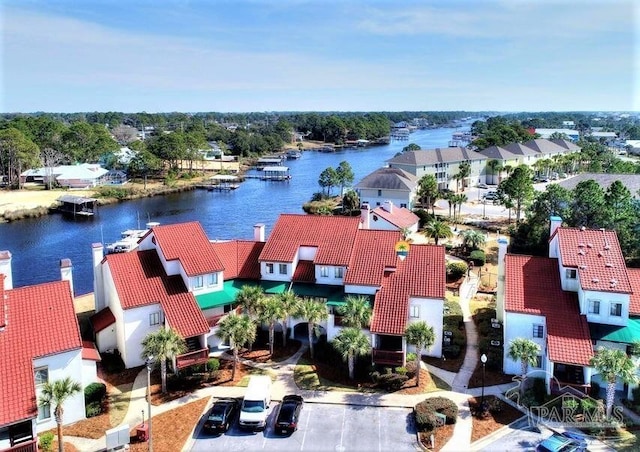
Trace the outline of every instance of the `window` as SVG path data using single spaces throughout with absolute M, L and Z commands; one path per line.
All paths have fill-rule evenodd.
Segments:
M 380 197 L 382 196 L 382 190 L 377 190 L 377 194 L 378 192 L 377 196 Z
M 202 288 L 204 284 L 204 280 L 203 276 L 200 275 L 193 278 L 193 282 L 194 288 Z
M 543 338 L 544 334 L 544 326 L 540 324 L 534 324 L 533 327 L 533 337 L 536 338 Z
M 543 356 L 540 355 L 536 356 L 536 361 L 533 367 L 538 368 L 542 368 L 542 357 Z
M 208 275 L 208 286 L 212 286 L 217 284 L 218 282 L 218 275 L 217 273 L 213 273 Z
M 282 275 L 286 275 L 287 273 L 287 264 L 279 264 L 279 273 Z
M 611 303 L 610 308 L 610 316 L 615 316 L 619 317 L 622 316 L 622 304 L 620 303 Z
M 410 317 L 413 318 L 420 318 L 420 306 L 418 305 L 411 305 L 410 308 Z
M 593 314 L 600 314 L 600 300 L 589 300 L 589 302 L 588 313 Z
M 37 420 L 39 421 L 46 420 L 51 418 L 50 407 L 50 405 L 38 405 L 38 411 Z
M 323 265 L 320 269 L 320 276 L 325 278 L 329 277 L 329 274 L 328 267 L 324 266 Z
M 569 279 L 576 279 L 577 275 L 577 273 L 576 269 L 566 269 L 566 278 Z
M 343 278 L 343 274 L 344 270 L 343 267 L 337 267 L 335 268 L 335 272 L 334 274 L 336 279 L 341 279 Z
M 159 325 L 160 323 L 160 312 L 150 313 L 149 318 L 150 326 Z
M 405 203 L 401 203 L 400 206 L 402 208 L 407 208 L 407 204 Z
M 48 382 L 48 367 L 40 367 L 35 369 L 34 374 L 35 384 L 36 386 L 44 384 Z
M 273 274 L 274 272 L 274 264 L 272 263 L 267 263 L 266 266 L 266 272 L 269 274 Z

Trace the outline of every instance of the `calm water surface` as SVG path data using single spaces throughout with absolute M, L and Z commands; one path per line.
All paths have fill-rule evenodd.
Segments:
M 388 145 L 348 150 L 332 153 L 305 152 L 301 159 L 286 161 L 285 165 L 290 167 L 292 178 L 289 182 L 271 182 L 248 179 L 236 190 L 227 192 L 211 192 L 199 190 L 131 201 L 100 207 L 97 216 L 87 221 L 75 221 L 57 214 L 0 225 L 0 250 L 9 250 L 13 256 L 12 262 L 14 287 L 60 279 L 59 260 L 68 257 L 73 264 L 74 286 L 76 294 L 92 292 L 91 244 L 97 242 L 109 243 L 117 240 L 123 230 L 143 227 L 148 220 L 167 224 L 198 220 L 211 239 L 253 238 L 253 224 L 264 223 L 268 234 L 280 213 L 302 213 L 302 204 L 308 201 L 320 188 L 317 182 L 320 172 L 327 167 L 337 167 L 341 161 L 348 161 L 354 170 L 356 183 L 368 174 L 381 167 L 408 143 L 416 143 L 424 149 L 447 146 L 454 128 L 416 130 L 407 141 L 394 141 Z M 468 125 L 457 130 L 468 130 Z

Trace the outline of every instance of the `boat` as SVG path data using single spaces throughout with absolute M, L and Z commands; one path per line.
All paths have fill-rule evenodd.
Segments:
M 302 155 L 301 152 L 294 150 L 289 150 L 286 155 L 287 159 L 297 159 L 301 158 Z
M 109 254 L 129 252 L 137 248 L 140 240 L 150 229 L 161 224 L 158 222 L 148 222 L 146 225 L 146 229 L 130 229 L 122 232 L 120 240 L 106 245 L 106 253 Z

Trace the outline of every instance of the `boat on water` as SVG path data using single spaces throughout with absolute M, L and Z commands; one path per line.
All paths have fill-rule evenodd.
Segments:
M 286 158 L 291 160 L 294 159 L 298 159 L 302 157 L 302 156 L 301 152 L 295 150 L 291 150 L 286 153 Z
M 120 240 L 106 245 L 106 253 L 109 254 L 129 252 L 137 248 L 140 239 L 152 228 L 159 225 L 159 222 L 148 222 L 146 225 L 146 229 L 130 229 L 122 232 Z

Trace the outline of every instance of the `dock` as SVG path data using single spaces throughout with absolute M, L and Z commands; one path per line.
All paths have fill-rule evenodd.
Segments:
M 88 198 L 79 196 L 67 195 L 63 195 L 56 200 L 60 203 L 57 209 L 60 212 L 64 214 L 71 215 L 74 217 L 82 217 L 86 218 L 94 216 L 97 210 L 98 200 L 94 198 Z
M 254 179 L 258 179 L 268 181 L 287 181 L 291 179 L 291 176 L 289 172 L 289 168 L 285 166 L 267 166 L 262 169 L 262 174 L 248 174 L 244 176 L 247 178 Z

